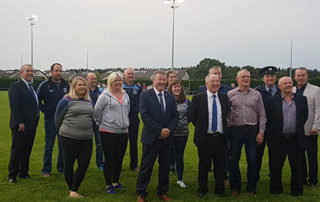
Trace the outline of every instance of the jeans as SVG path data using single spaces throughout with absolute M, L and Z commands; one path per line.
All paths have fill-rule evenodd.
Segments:
M 247 161 L 247 186 L 246 190 L 250 192 L 256 191 L 256 187 L 257 153 L 257 149 L 256 136 L 258 132 L 258 127 L 243 127 L 231 127 L 231 157 L 229 170 L 230 174 L 230 185 L 231 191 L 241 191 L 241 176 L 239 168 L 239 161 L 241 156 L 241 152 L 243 144 L 245 145 L 245 149 Z
M 51 173 L 52 167 L 52 153 L 54 146 L 55 140 L 58 133 L 57 131 L 53 120 L 45 120 L 45 145 L 44 150 L 43 165 L 42 172 L 43 174 L 47 173 Z M 58 151 L 57 170 L 60 172 L 64 172 L 64 165 L 63 161 L 61 145 L 59 141 L 58 142 Z
M 96 163 L 97 167 L 102 167 L 104 166 L 103 155 L 103 150 L 102 146 L 101 141 L 99 130 L 99 129 L 98 125 L 94 124 L 93 125 L 93 129 L 95 141 L 96 147 Z

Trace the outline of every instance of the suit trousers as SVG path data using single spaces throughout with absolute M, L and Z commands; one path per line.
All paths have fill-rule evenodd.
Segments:
M 206 135 L 205 139 L 205 143 L 202 147 L 198 148 L 199 165 L 198 168 L 198 186 L 199 184 L 198 192 L 204 194 L 208 192 L 208 173 L 211 165 L 211 161 L 213 162 L 214 168 L 215 189 L 215 193 L 219 193 L 224 192 L 225 188 L 224 186 L 224 182 L 225 162 L 226 140 L 225 136 L 221 134 L 222 135 L 216 136 L 210 135 Z
M 303 180 L 308 183 L 312 185 L 316 185 L 318 182 L 318 135 L 313 135 L 309 136 L 304 136 L 305 149 L 304 149 L 302 162 L 303 176 Z M 307 162 L 308 161 L 309 173 L 308 175 Z M 308 176 L 309 177 L 308 182 L 307 180 Z M 306 157 L 307 154 L 307 159 Z
M 29 167 L 30 157 L 33 145 L 36 132 L 36 127 L 30 129 L 26 128 L 23 132 L 19 131 L 18 132 L 18 128 L 12 128 L 12 142 L 10 160 L 8 169 L 9 173 L 8 177 L 11 178 L 16 178 L 18 174 L 23 177 L 27 175 L 29 170 Z
M 170 158 L 173 145 L 173 141 L 168 139 L 158 140 L 154 144 L 150 145 L 147 144 L 143 144 L 142 153 L 142 158 L 139 175 L 137 181 L 136 190 L 139 195 L 143 197 L 147 197 L 147 187 L 150 181 L 152 172 L 153 170 L 154 164 L 158 156 L 159 169 L 158 174 L 158 185 L 157 189 L 158 191 L 158 195 L 165 195 L 169 188 L 169 178 Z
M 137 113 L 133 115 L 129 115 L 130 122 L 128 130 L 129 132 L 130 153 L 130 169 L 132 169 L 132 170 L 138 167 L 138 137 L 140 120 Z
M 282 180 L 282 170 L 287 154 L 291 170 L 291 175 L 290 190 L 292 195 L 300 195 L 303 193 L 302 170 L 302 165 L 301 167 L 302 159 L 302 151 L 299 146 L 298 134 L 295 134 L 290 137 L 286 137 L 282 134 L 280 146 L 276 147 L 269 146 L 270 152 L 269 161 L 270 159 L 270 192 L 273 194 L 279 194 L 283 191 Z

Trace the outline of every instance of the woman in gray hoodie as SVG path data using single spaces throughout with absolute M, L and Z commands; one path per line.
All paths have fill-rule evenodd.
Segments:
M 107 88 L 99 97 L 95 106 L 94 113 L 94 117 L 95 121 L 99 127 L 101 141 L 105 156 L 104 175 L 106 182 L 106 191 L 110 194 L 115 194 L 115 188 L 124 188 L 119 182 L 120 174 L 122 166 L 122 162 L 126 151 L 128 138 L 129 117 L 130 105 L 130 101 L 129 97 L 122 88 L 123 80 L 123 74 L 120 72 L 114 72 L 108 77 Z

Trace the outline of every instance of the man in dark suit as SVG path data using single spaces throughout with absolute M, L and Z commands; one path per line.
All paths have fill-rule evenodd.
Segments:
M 293 84 L 290 77 L 282 77 L 279 81 L 278 85 L 281 91 L 281 94 L 276 95 L 269 99 L 267 106 L 267 126 L 268 134 L 270 134 L 268 141 L 269 152 L 270 178 L 270 192 L 273 194 L 281 194 L 283 189 L 281 177 L 282 175 L 282 170 L 287 154 L 291 170 L 291 176 L 290 189 L 291 195 L 298 196 L 303 194 L 302 165 L 302 157 L 304 145 L 303 141 L 304 139 L 304 125 L 308 117 L 308 111 L 307 98 L 301 95 L 292 93 Z
M 208 74 L 206 78 L 206 83 L 207 91 L 201 93 L 194 96 L 191 103 L 191 108 L 190 119 L 195 127 L 194 142 L 198 149 L 199 162 L 198 173 L 198 184 L 199 186 L 198 191 L 201 198 L 208 192 L 208 188 L 207 184 L 208 180 L 208 172 L 210 168 L 212 159 L 214 166 L 215 189 L 215 193 L 220 196 L 224 196 L 224 182 L 225 160 L 224 156 L 226 147 L 226 139 L 225 134 L 227 131 L 227 121 L 226 121 L 229 109 L 228 96 L 217 92 L 221 86 L 219 76 L 212 74 Z
M 155 71 L 152 76 L 153 84 L 153 88 L 141 93 L 139 106 L 142 122 L 143 120 L 144 125 L 141 138 L 143 144 L 141 165 L 136 187 L 137 193 L 139 194 L 137 202 L 144 201 L 147 194 L 146 190 L 150 180 L 155 161 L 158 157 L 159 166 L 158 183 L 158 195 L 160 200 L 168 201 L 172 200 L 166 194 L 169 188 L 169 171 L 171 151 L 173 146 L 174 140 L 173 132 L 178 124 L 178 116 L 176 102 L 173 96 L 164 90 L 166 85 L 166 75 L 164 71 Z
M 22 66 L 20 70 L 20 74 L 21 78 L 20 80 L 11 84 L 8 91 L 10 108 L 11 109 L 10 118 L 10 127 L 12 131 L 12 140 L 11 153 L 9 165 L 9 173 L 8 177 L 10 183 L 16 183 L 16 177 L 19 175 L 20 178 L 30 178 L 29 172 L 29 164 L 30 156 L 34 140 L 39 118 L 39 110 L 38 105 L 37 96 L 32 85 L 32 83 L 34 72 L 32 65 L 27 65 Z

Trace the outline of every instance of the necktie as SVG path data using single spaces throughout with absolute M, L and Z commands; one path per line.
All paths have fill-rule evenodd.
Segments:
M 164 104 L 162 96 L 162 93 L 157 94 L 159 95 L 159 97 L 161 108 L 163 113 L 165 113 Z
M 28 85 L 29 86 L 29 90 L 34 100 L 37 101 L 37 98 L 36 97 L 32 86 L 30 82 Z
M 216 95 L 213 95 L 213 99 L 212 114 L 212 131 L 217 131 L 217 108 L 216 99 Z
M 270 87 L 268 92 L 271 97 L 272 95 L 272 89 Z

